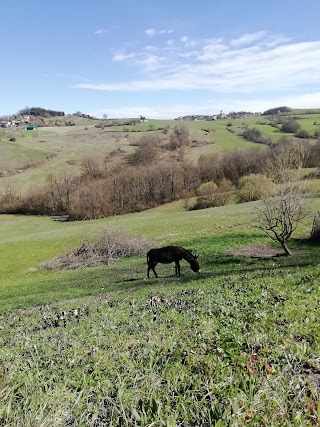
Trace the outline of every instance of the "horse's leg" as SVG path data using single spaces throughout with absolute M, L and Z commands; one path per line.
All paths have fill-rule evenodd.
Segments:
M 180 277 L 180 266 L 179 261 L 175 261 L 175 270 L 176 276 Z
M 156 278 L 158 277 L 158 276 L 155 270 L 155 265 L 156 267 L 157 263 L 151 263 L 153 264 L 148 264 L 147 275 L 148 279 L 149 277 L 150 270 L 152 270 Z

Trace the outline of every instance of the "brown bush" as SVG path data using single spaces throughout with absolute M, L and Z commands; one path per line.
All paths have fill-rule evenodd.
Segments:
M 53 270 L 74 269 L 97 265 L 103 263 L 108 263 L 121 259 L 136 256 L 145 256 L 148 251 L 155 244 L 151 240 L 145 237 L 136 237 L 130 236 L 121 230 L 104 229 L 99 232 L 99 238 L 91 242 L 85 242 L 77 249 L 69 252 L 61 257 L 57 257 L 51 260 L 41 264 L 41 268 Z
M 262 174 L 252 174 L 240 178 L 239 183 L 239 188 L 238 197 L 240 202 L 246 202 L 251 201 L 258 200 L 265 197 L 269 197 L 273 195 L 276 190 L 276 186 L 272 180 L 272 179 Z

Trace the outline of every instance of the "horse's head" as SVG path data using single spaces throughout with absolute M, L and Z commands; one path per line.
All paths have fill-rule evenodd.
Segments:
M 201 273 L 200 272 L 200 266 L 197 260 L 198 256 L 194 256 L 193 258 L 194 259 L 190 261 L 190 266 L 193 272 Z

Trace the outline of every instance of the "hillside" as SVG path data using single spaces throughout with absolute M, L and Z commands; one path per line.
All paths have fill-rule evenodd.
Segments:
M 0 425 L 53 426 L 205 426 L 310 426 L 319 424 L 320 329 L 318 315 L 320 300 L 319 242 L 309 240 L 314 214 L 320 211 L 319 140 L 311 136 L 318 128 L 320 115 L 296 113 L 294 120 L 310 137 L 302 138 L 281 131 L 285 117 L 248 116 L 242 119 L 205 121 L 93 121 L 82 117 L 77 125 L 40 127 L 36 130 L 4 129 L 0 133 L 2 209 L 42 215 L 0 214 Z M 263 206 L 262 197 L 282 188 L 285 179 L 292 183 L 291 189 L 309 209 L 288 242 L 292 256 L 284 256 L 284 250 L 257 227 L 257 213 Z M 157 264 L 158 278 L 147 279 L 146 254 L 149 247 L 182 246 L 198 256 L 201 274 L 194 274 L 185 260 L 181 262 L 181 278 L 174 275 L 174 264 Z M 65 221 L 73 211 L 74 218 L 87 221 Z M 301 179 L 297 188 L 295 180 L 297 170 Z
M 238 150 L 253 148 L 265 149 L 264 145 L 244 139 L 241 135 L 246 128 L 257 128 L 265 138 L 269 138 L 272 143 L 277 143 L 283 136 L 298 139 L 293 135 L 282 132 L 277 128 L 270 125 L 272 117 L 251 115 L 241 119 L 223 119 L 211 121 L 179 121 L 149 120 L 142 123 L 135 119 L 133 125 L 128 124 L 131 120 L 96 120 L 74 116 L 67 116 L 47 119 L 53 126 L 44 126 L 32 131 L 10 128 L 0 130 L 1 157 L 0 166 L 2 187 L 7 185 L 8 178 L 6 176 L 10 175 L 10 182 L 24 192 L 37 183 L 41 183 L 47 174 L 51 172 L 79 175 L 81 161 L 88 157 L 103 159 L 107 164 L 116 164 L 125 160 L 127 156 L 135 150 L 135 141 L 145 135 L 157 135 L 165 142 L 178 124 L 186 126 L 190 132 L 190 143 L 185 147 L 184 156 L 187 160 L 195 161 L 204 154 L 231 152 Z M 309 133 L 311 144 L 316 140 L 312 137 L 320 126 L 320 113 L 293 110 L 302 129 Z M 63 123 L 72 123 L 72 126 L 63 126 Z

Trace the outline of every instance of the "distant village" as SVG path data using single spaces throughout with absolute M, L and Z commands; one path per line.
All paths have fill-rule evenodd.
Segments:
M 0 117 L 0 128 L 20 128 L 25 126 L 28 129 L 33 130 L 40 126 L 60 126 L 65 125 L 70 126 L 75 124 L 74 122 L 65 120 L 68 116 L 69 120 L 74 116 L 93 119 L 97 120 L 97 118 L 79 112 L 65 116 L 64 113 L 57 112 L 59 116 L 64 116 L 63 121 L 61 118 L 57 119 L 57 117 L 42 117 L 38 114 L 34 115 L 26 114 L 4 117 Z M 192 115 L 180 116 L 174 119 L 177 121 L 210 121 L 224 119 L 229 119 L 246 118 L 253 115 L 259 116 L 263 113 L 243 112 L 245 111 L 225 113 L 221 110 L 219 114 L 209 115 Z M 139 121 L 147 121 L 145 117 L 141 116 Z
M 213 115 L 192 115 L 180 116 L 176 118 L 175 119 L 175 120 L 186 121 L 209 121 L 223 119 L 227 119 L 246 118 L 250 115 L 255 115 L 260 117 L 261 113 L 241 112 L 231 112 L 227 114 L 223 113 L 222 109 L 219 114 Z
M 30 123 L 30 116 L 28 115 L 23 115 L 23 116 L 13 119 L 0 119 L 0 127 L 3 128 L 11 128 L 18 127 L 22 126 L 27 125 Z

